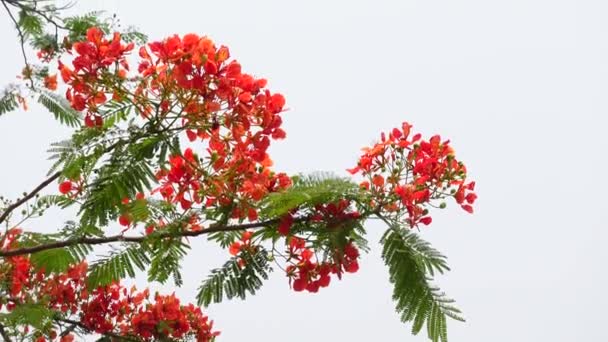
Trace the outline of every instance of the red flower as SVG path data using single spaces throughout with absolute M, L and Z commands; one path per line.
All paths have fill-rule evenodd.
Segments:
M 383 176 L 378 174 L 372 178 L 372 182 L 375 186 L 379 187 L 383 187 L 384 185 L 384 181 L 385 181 Z
M 462 205 L 461 207 L 466 211 L 472 214 L 474 211 L 473 207 L 470 205 Z
M 242 246 L 240 242 L 236 241 L 238 242 L 235 242 L 230 245 L 229 252 L 231 255 L 236 256 L 240 251 Z
M 421 218 L 419 222 L 425 225 L 427 225 L 431 224 L 432 220 L 432 217 L 429 216 Z
M 72 182 L 70 181 L 65 181 L 61 183 L 60 182 L 59 189 L 60 193 L 65 194 L 69 193 L 73 188 Z
M 292 215 L 288 214 L 285 214 L 281 219 L 278 226 L 278 231 L 280 235 L 286 236 L 289 234 L 291 227 L 292 226 L 294 221 Z
M 370 147 L 364 148 L 356 167 L 348 170 L 351 174 L 360 174 L 366 179 L 361 183 L 361 189 L 370 191 L 370 205 L 375 206 L 380 202 L 380 209 L 397 220 L 403 220 L 411 229 L 419 224 L 429 225 L 433 219 L 427 215 L 429 206 L 445 207 L 445 203 L 432 203 L 452 196 L 468 213 L 473 211 L 472 205 L 478 197 L 473 192 L 474 182 L 466 183 L 466 166 L 455 158 L 454 151 L 447 140 L 443 141 L 438 134 L 425 141 L 420 134 L 410 135 L 412 126 L 404 122 L 401 128 L 394 128 L 387 134 L 382 134 L 379 142 Z
M 51 75 L 49 75 L 44 78 L 44 86 L 48 89 L 53 91 L 57 89 L 57 75 L 55 74 Z
M 345 270 L 346 272 L 351 273 L 355 273 L 358 271 L 359 267 L 358 262 L 355 260 L 349 262 L 344 264 Z
M 307 286 L 306 280 L 302 279 L 303 278 L 299 278 L 293 281 L 293 290 L 299 292 L 304 290 Z
M 119 216 L 119 224 L 126 227 L 130 225 L 132 221 L 131 217 L 129 215 L 125 214 Z

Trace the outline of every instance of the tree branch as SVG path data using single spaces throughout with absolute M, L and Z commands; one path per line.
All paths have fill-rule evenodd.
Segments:
M 72 326 L 77 327 L 87 332 L 92 333 L 91 329 L 90 329 L 83 324 L 81 322 L 69 319 L 60 318 L 56 318 L 53 320 L 60 322 L 71 324 Z M 125 336 L 110 332 L 100 334 L 109 337 L 122 341 L 130 341 L 134 342 L 136 341 L 140 341 L 142 340 L 136 338 Z
M 125 236 L 121 234 L 105 237 L 84 237 L 49 243 L 31 247 L 18 248 L 12 250 L 0 251 L 0 257 L 9 257 L 35 253 L 47 250 L 67 247 L 81 244 L 92 245 L 97 245 L 118 242 L 141 243 L 152 237 L 150 236 Z M 169 232 L 156 234 L 152 236 L 160 239 L 180 237 L 193 237 L 218 232 L 238 231 L 248 229 L 262 228 L 279 222 L 278 218 L 269 220 L 252 223 L 232 225 L 212 226 L 206 229 L 195 231 Z M 301 222 L 308 220 L 308 217 L 302 217 L 295 220 Z
M 10 213 L 33 197 L 39 192 L 55 180 L 61 176 L 61 171 L 58 171 L 45 180 L 41 183 L 33 190 L 22 198 L 18 200 L 14 203 L 8 206 L 0 216 L 0 223 L 4 222 L 10 214 Z M 104 150 L 104 153 L 108 153 L 118 146 L 124 143 L 131 143 L 137 140 L 143 136 L 137 136 L 128 140 L 124 140 L 120 139 L 109 146 Z M 0 0 L 1 1 L 4 3 L 4 0 Z
M 12 342 L 12 340 L 6 331 L 4 326 L 1 323 L 0 326 L 0 335 L 4 340 L 6 342 Z
M 40 16 L 49 23 L 53 25 L 58 29 L 69 30 L 66 26 L 60 24 L 50 16 L 49 16 L 43 11 L 37 9 L 37 8 L 24 5 L 21 1 L 13 0 L 1 0 L 7 3 L 20 9 L 27 12 L 28 11 L 36 14 Z M 60 8 L 55 8 L 55 10 L 64 10 L 69 8 L 69 6 L 65 6 Z
M 27 201 L 32 198 L 43 189 L 55 180 L 61 175 L 61 172 L 57 172 L 45 180 L 29 193 L 22 198 L 18 200 L 14 203 L 8 206 L 0 216 L 0 223 L 4 222 L 9 215 L 13 211 Z

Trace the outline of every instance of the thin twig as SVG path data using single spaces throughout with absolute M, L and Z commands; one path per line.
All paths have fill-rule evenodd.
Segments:
M 6 220 L 10 213 L 27 201 L 32 198 L 39 192 L 55 180 L 61 175 L 61 172 L 57 172 L 51 176 L 38 185 L 36 188 L 22 198 L 17 201 L 6 208 L 0 217 L 0 223 Z
M 2 4 L 11 19 L 15 25 L 15 27 L 18 32 L 20 39 L 20 45 L 26 69 L 25 75 L 29 80 L 31 89 L 35 87 L 31 75 L 33 71 L 28 61 L 27 55 L 25 49 L 25 36 L 23 32 L 20 27 L 18 22 L 8 7 L 5 0 L 1 0 Z
M 30 7 L 23 4 L 19 1 L 11 0 L 3 0 L 3 2 L 6 2 L 27 12 L 28 11 L 36 14 L 40 16 L 44 19 L 49 23 L 53 25 L 57 28 L 65 30 L 69 29 L 65 26 L 60 24 L 51 17 L 47 15 L 44 11 L 39 10 L 34 7 Z M 66 7 L 62 8 L 57 9 L 59 10 L 66 9 Z

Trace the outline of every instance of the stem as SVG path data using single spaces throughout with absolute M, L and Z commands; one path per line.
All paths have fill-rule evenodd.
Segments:
M 30 254 L 47 250 L 67 247 L 81 244 L 92 245 L 97 245 L 115 242 L 141 243 L 147 240 L 150 236 L 135 236 L 113 235 L 113 236 L 94 238 L 88 237 L 84 237 L 49 243 L 31 247 L 27 247 L 4 251 L 0 251 L 0 257 L 10 257 L 19 255 Z M 197 231 L 167 232 L 154 235 L 156 237 L 162 239 L 180 237 L 194 237 L 216 232 L 222 232 L 235 231 L 265 227 L 279 222 L 279 219 L 271 219 L 273 220 L 262 221 L 253 223 L 233 225 L 213 226 L 209 228 Z M 309 218 L 300 218 L 301 221 Z
M 53 320 L 60 322 L 71 324 L 73 326 L 78 327 L 83 330 L 87 332 L 92 333 L 92 331 L 83 324 L 81 322 L 69 319 L 60 318 L 56 318 Z M 106 332 L 108 333 L 102 333 L 102 335 L 115 339 L 123 341 L 140 341 L 142 340 L 136 338 L 125 336 L 110 332 Z
M 5 0 L 1 0 L 2 4 L 11 19 L 15 25 L 15 27 L 18 32 L 20 39 L 20 44 L 21 50 L 26 68 L 28 73 L 33 72 L 28 61 L 27 55 L 25 49 L 25 37 L 23 32 L 20 27 L 18 22 L 6 4 Z M 30 82 L 30 86 L 33 90 L 34 84 L 31 75 L 27 75 Z
M 196 231 L 163 232 L 149 236 L 125 236 L 121 234 L 104 237 L 83 237 L 54 242 L 31 247 L 26 247 L 10 250 L 0 251 L 0 257 L 11 257 L 21 255 L 31 254 L 47 250 L 62 248 L 77 245 L 98 245 L 116 242 L 138 243 L 142 243 L 151 238 L 157 238 L 162 239 L 182 237 L 195 237 L 217 232 L 241 231 L 241 230 L 262 228 L 279 223 L 280 219 L 276 218 L 268 220 L 251 223 L 231 225 L 219 225 Z M 312 219 L 308 216 L 303 216 L 294 219 L 294 222 L 306 222 Z M 360 216 L 359 220 L 367 218 L 365 216 Z
M 51 176 L 38 185 L 36 188 L 22 198 L 17 201 L 6 208 L 0 217 L 0 223 L 4 222 L 10 214 L 10 213 L 33 197 L 47 186 L 58 178 L 61 174 L 61 172 L 57 172 Z

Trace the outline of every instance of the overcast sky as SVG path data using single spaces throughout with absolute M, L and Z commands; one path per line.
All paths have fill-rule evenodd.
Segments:
M 607 257 L 607 187 L 606 131 L 608 103 L 608 3 L 604 0 L 522 0 L 500 1 L 475 0 L 275 1 L 80 1 L 74 10 L 80 12 L 101 8 L 118 15 L 125 25 L 135 25 L 155 40 L 176 33 L 203 33 L 228 46 L 247 72 L 268 78 L 270 88 L 286 95 L 289 111 L 283 115 L 288 138 L 271 147 L 276 169 L 291 172 L 326 170 L 346 175 L 345 168 L 354 166 L 361 147 L 374 141 L 380 132 L 409 121 L 426 136 L 438 133 L 450 138 L 459 157 L 468 165 L 471 177 L 477 181 L 479 199 L 473 216 L 453 206 L 434 215 L 434 222 L 421 235 L 448 256 L 452 272 L 437 282 L 458 304 L 469 321 L 449 323 L 450 342 L 608 341 Z M 205 309 L 223 333 L 219 341 L 426 341 L 426 336 L 411 337 L 411 326 L 402 324 L 393 309 L 387 272 L 379 257 L 377 240 L 384 228 L 376 223 L 368 225 L 373 251 L 362 259 L 360 271 L 315 294 L 291 292 L 285 277 L 279 270 L 255 297 L 242 301 L 227 302 Z M 51 115 L 34 106 L 31 110 L 0 117 L 1 193 L 13 197 L 39 183 L 48 168 L 45 151 L 49 143 L 67 137 L 70 133 L 52 120 Z M 193 300 L 196 287 L 212 267 L 220 266 L 229 254 L 197 239 L 184 266 L 186 285 L 175 291 L 185 300 Z M 15 34 L 5 14 L 0 15 L 1 83 L 11 82 L 22 66 Z M 58 214 L 26 228 L 54 230 L 65 218 Z M 173 291 L 173 287 L 151 284 L 151 288 Z

